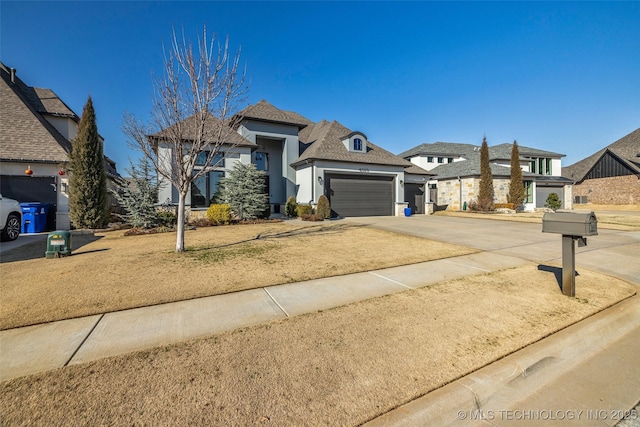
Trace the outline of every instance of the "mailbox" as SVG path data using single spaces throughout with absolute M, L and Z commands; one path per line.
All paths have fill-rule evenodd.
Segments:
M 544 214 L 542 221 L 542 232 L 555 233 L 570 236 L 576 236 L 580 237 L 597 235 L 597 219 L 594 212 L 584 213 L 554 212 L 553 213 L 549 212 Z
M 587 242 L 586 236 L 590 236 L 597 235 L 597 220 L 594 212 L 586 213 L 581 213 L 555 212 L 553 213 L 545 213 L 542 220 L 542 232 L 562 234 L 562 288 L 563 294 L 571 297 L 575 297 L 575 240 L 578 240 L 578 246 L 586 246 Z

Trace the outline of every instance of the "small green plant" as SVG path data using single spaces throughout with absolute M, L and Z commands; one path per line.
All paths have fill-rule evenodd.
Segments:
M 298 217 L 302 217 L 304 215 L 310 215 L 313 213 L 311 205 L 303 205 L 301 204 L 297 206 L 296 212 Z
M 173 228 L 177 223 L 177 215 L 171 210 L 162 208 L 157 211 L 156 217 L 157 219 L 157 223 L 159 227 L 166 227 Z
M 320 217 L 324 219 L 326 219 L 330 218 L 331 214 L 331 212 L 330 203 L 328 199 L 325 195 L 321 195 L 319 199 L 318 198 L 318 203 L 316 209 L 316 214 Z
M 206 213 L 206 216 L 210 223 L 218 225 L 225 224 L 229 224 L 231 220 L 231 206 L 228 204 L 211 204 Z
M 295 196 L 292 195 L 287 199 L 285 207 L 285 212 L 287 217 L 296 217 L 297 215 L 297 207 L 298 205 L 296 201 Z
M 548 195 L 548 196 L 545 203 L 545 207 L 549 208 L 555 211 L 555 210 L 559 209 L 562 205 L 562 202 L 559 197 L 557 193 L 553 192 Z

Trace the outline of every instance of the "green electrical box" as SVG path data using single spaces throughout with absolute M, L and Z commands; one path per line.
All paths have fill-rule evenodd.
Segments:
M 71 243 L 71 231 L 54 231 L 49 233 L 47 240 L 47 249 L 45 254 L 46 258 L 57 258 L 63 256 L 71 255 L 72 248 Z

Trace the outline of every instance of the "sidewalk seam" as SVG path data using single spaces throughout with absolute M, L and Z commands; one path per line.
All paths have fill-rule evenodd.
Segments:
M 276 300 L 270 293 L 266 287 L 263 287 L 263 288 L 267 294 L 271 299 L 282 311 L 286 316 L 286 317 L 290 317 L 290 316 L 287 312 Z
M 75 356 L 79 351 L 91 335 L 105 315 L 105 313 L 102 313 L 96 322 L 82 341 L 63 366 L 64 367 L 68 366 Z
M 368 273 L 397 284 L 409 289 L 417 289 L 412 287 L 411 287 L 402 283 L 389 278 L 379 274 L 375 273 L 371 271 L 368 271 Z

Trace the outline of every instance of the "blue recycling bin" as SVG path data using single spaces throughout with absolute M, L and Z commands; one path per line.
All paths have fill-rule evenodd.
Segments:
M 30 202 L 28 203 L 20 203 L 22 214 L 22 233 L 36 233 L 46 231 L 47 221 L 47 217 L 50 205 L 45 203 L 35 202 Z
M 405 217 L 410 217 L 412 213 L 412 209 L 408 207 L 406 208 L 404 208 L 404 213 Z

